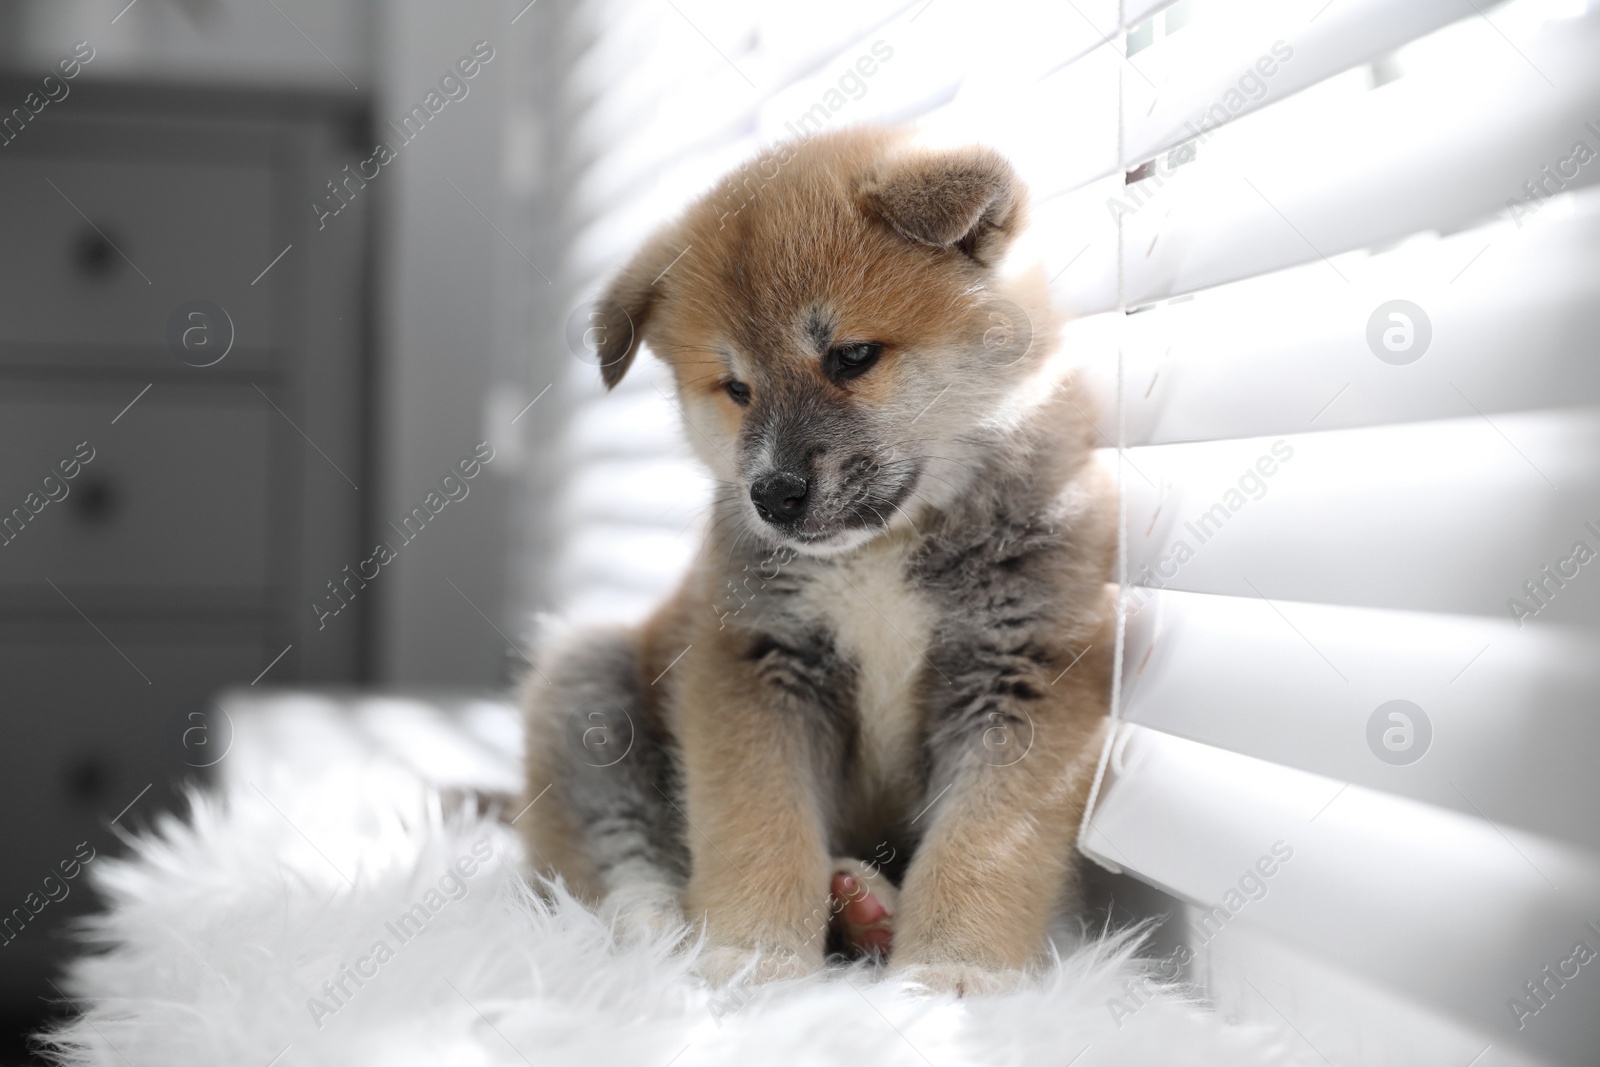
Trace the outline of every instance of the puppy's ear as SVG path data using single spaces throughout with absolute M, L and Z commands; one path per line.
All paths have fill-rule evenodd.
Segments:
M 991 265 L 1013 241 L 1023 226 L 1026 200 L 1025 189 L 1009 163 L 996 151 L 979 145 L 944 151 L 923 151 L 893 159 L 863 191 L 864 203 L 905 237 L 926 245 L 957 248 L 982 264 Z
M 608 389 L 614 388 L 621 380 L 632 363 L 642 342 L 645 328 L 659 297 L 661 276 L 673 263 L 682 250 L 675 247 L 674 230 L 655 233 L 614 278 L 599 299 L 591 316 L 590 331 L 597 334 L 596 349 L 603 382 Z

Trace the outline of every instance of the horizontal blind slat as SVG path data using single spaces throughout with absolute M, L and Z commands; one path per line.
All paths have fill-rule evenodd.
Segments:
M 1600 562 L 1581 564 L 1573 557 L 1576 541 L 1600 550 L 1600 409 L 1526 413 L 1255 439 L 1133 448 L 1123 454 L 1129 579 L 1136 584 L 1245 597 L 1515 618 L 1507 602 L 1520 598 L 1540 620 L 1600 626 Z M 1545 581 L 1546 566 L 1570 572 L 1558 587 L 1551 578 L 1542 608 L 1528 592 L 1530 582 Z
M 1580 902 L 1600 899 L 1600 864 L 1592 853 L 1459 814 L 1131 726 L 1108 773 L 1110 781 L 1082 841 L 1089 854 L 1200 906 L 1200 914 L 1178 933 L 1192 944 L 1217 940 L 1225 952 L 1227 931 L 1233 924 L 1264 932 L 1471 1024 L 1498 1042 L 1571 1063 L 1574 1055 L 1600 1046 L 1600 1020 L 1575 994 L 1564 1009 L 1541 1013 L 1537 1026 L 1518 1031 L 1506 1002 L 1547 964 L 1570 957 L 1575 939 L 1596 944 Z
M 1120 172 L 1088 183 L 1067 193 L 1037 202 L 1031 208 L 1033 236 L 1055 300 L 1067 314 L 1081 316 L 1112 310 L 1120 306 L 1117 262 L 1120 254 L 1120 235 L 1114 218 L 1110 216 L 1105 205 L 1123 190 L 1123 177 Z
M 1540 623 L 1519 628 L 1515 621 L 1305 604 L 1275 606 L 1258 599 L 1138 589 L 1131 594 L 1121 713 L 1130 722 L 1227 750 L 1508 824 L 1600 853 L 1600 828 L 1592 812 L 1592 754 L 1600 750 L 1600 717 L 1595 716 L 1593 694 L 1600 691 L 1600 658 L 1593 656 L 1597 632 Z M 1397 699 L 1415 706 L 1379 711 Z
M 940 143 L 983 143 L 1005 154 L 1037 203 L 1119 170 L 1117 95 L 1123 59 L 1116 43 L 1107 43 L 1042 78 L 1002 77 L 968 77 L 952 102 L 927 115 L 920 124 L 921 132 Z
M 1339 263 L 1348 283 L 1316 263 L 1226 285 L 1124 317 L 1115 341 L 1123 355 L 1126 442 L 1130 446 L 1257 436 L 1457 417 L 1470 410 L 1464 397 L 1485 414 L 1600 403 L 1600 362 L 1594 358 L 1595 337 L 1600 337 L 1600 188 L 1556 199 L 1520 229 L 1506 220 L 1445 238 L 1417 240 L 1381 255 L 1344 257 Z M 1067 345 L 1089 351 L 1105 349 L 1104 324 L 1081 322 L 1067 328 Z M 1115 367 L 1099 371 L 1101 393 L 1115 390 Z M 1102 429 L 1114 435 L 1115 413 L 1108 409 Z
M 1131 166 L 1238 117 L 1273 104 L 1305 88 L 1387 52 L 1450 23 L 1480 14 L 1469 0 L 1344 0 L 1330 5 L 1327 0 L 1278 1 L 1213 7 L 1181 30 L 1129 58 L 1136 74 L 1125 81 L 1124 164 Z
M 1116 207 L 1124 231 L 1123 276 L 1128 307 L 1363 248 L 1381 245 L 1424 230 L 1449 232 L 1475 223 L 1525 195 L 1525 183 L 1542 178 L 1542 168 L 1573 160 L 1575 141 L 1586 138 L 1590 149 L 1600 147 L 1600 138 L 1586 125 L 1600 120 L 1600 16 L 1600 12 L 1547 25 L 1520 48 L 1510 42 L 1473 64 L 1427 70 L 1357 96 L 1320 101 L 1307 94 L 1225 126 L 1197 148 L 1196 159 L 1128 187 Z M 1592 184 L 1600 174 L 1600 163 L 1567 164 L 1569 189 Z

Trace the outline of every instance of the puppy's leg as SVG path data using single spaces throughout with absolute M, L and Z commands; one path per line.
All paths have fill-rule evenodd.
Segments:
M 1105 703 L 1105 665 L 1084 663 L 1054 684 L 997 687 L 984 698 L 965 702 L 969 709 L 987 708 L 981 715 L 952 716 L 936 727 L 930 745 L 932 769 L 926 801 L 934 806 L 922 817 L 930 823 L 902 887 L 893 966 L 933 988 L 965 994 L 990 992 L 1008 985 L 1043 952 L 1050 920 L 1064 899 L 1073 896 L 1077 857 L 1076 836 L 1099 751 Z M 971 680 L 956 677 L 956 687 Z
M 683 924 L 681 896 L 688 868 L 681 816 L 673 801 L 680 787 L 670 743 L 645 697 L 634 633 L 620 629 L 588 631 L 568 637 L 542 659 L 540 672 L 528 681 L 528 807 L 516 821 L 524 828 L 531 863 L 545 874 L 561 874 L 576 893 L 599 904 L 625 934 L 656 935 Z
M 823 695 L 838 684 L 819 664 L 827 656 L 747 634 L 702 637 L 682 662 L 681 692 L 693 695 L 680 709 L 693 872 L 685 902 L 691 918 L 704 918 L 709 945 L 701 959 L 703 972 L 714 981 L 733 976 L 761 956 L 752 976 L 762 979 L 808 973 L 821 967 L 829 915 L 828 896 L 831 866 L 824 829 L 817 769 L 833 729 Z

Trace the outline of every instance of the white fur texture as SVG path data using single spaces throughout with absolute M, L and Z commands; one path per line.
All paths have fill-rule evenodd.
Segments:
M 968 1064 L 1129 1065 L 1244 1065 L 1292 1062 L 1287 1043 L 1261 1031 L 1232 1027 L 1170 990 L 1158 990 L 1119 1028 L 1106 1004 L 1128 980 L 1149 973 L 1126 938 L 1089 944 L 1065 956 L 1030 988 L 1002 996 L 957 1001 L 884 980 L 868 967 L 833 968 L 821 978 L 714 991 L 691 974 L 692 951 L 675 953 L 664 941 L 617 938 L 599 918 L 565 895 L 546 905 L 520 879 L 517 836 L 493 819 L 442 813 L 438 797 L 411 791 L 407 801 L 332 776 L 320 782 L 235 787 L 226 797 L 195 797 L 188 822 L 167 821 L 137 843 L 132 858 L 94 865 L 110 909 L 91 923 L 102 952 L 74 962 L 61 986 L 85 1014 L 55 1036 L 63 1062 L 76 1065 L 295 1067 L 306 1065 L 573 1065 L 856 1064 L 956 1067 Z M 478 844 L 496 857 L 465 881 L 466 896 L 443 902 L 417 936 L 402 945 L 386 925 L 438 888 L 448 866 Z M 395 951 L 359 988 L 349 978 L 339 1007 L 321 988 L 370 953 L 380 938 Z

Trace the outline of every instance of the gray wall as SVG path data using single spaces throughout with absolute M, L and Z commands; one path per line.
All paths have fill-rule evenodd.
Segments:
M 526 461 L 513 420 L 522 404 L 519 311 L 525 289 L 544 284 L 530 264 L 529 228 L 508 180 L 508 160 L 502 146 L 519 86 L 522 22 L 512 27 L 504 3 L 468 0 L 446 6 L 427 0 L 397 0 L 382 10 L 379 38 L 383 60 L 376 105 L 380 128 L 408 113 L 477 42 L 488 42 L 495 55 L 470 82 L 467 97 L 447 104 L 404 149 L 393 173 L 383 175 L 386 243 L 380 254 L 379 344 L 384 356 L 378 386 L 378 458 L 384 473 L 377 527 L 401 520 L 478 441 L 489 440 L 496 456 L 463 501 L 448 505 L 411 547 L 382 591 L 377 620 L 378 672 L 385 681 L 436 683 L 499 682 L 518 658 L 509 645 L 517 639 L 508 620 L 516 596 L 507 579 L 508 511 Z

